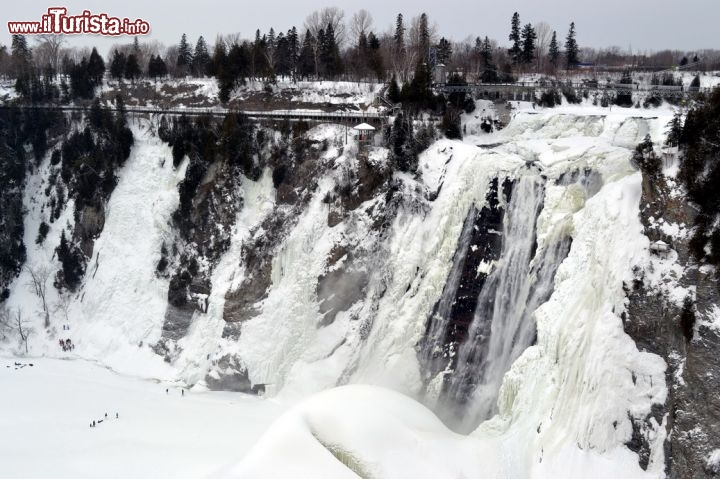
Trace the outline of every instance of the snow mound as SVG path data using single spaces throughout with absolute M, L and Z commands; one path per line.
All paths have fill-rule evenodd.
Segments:
M 622 477 L 628 479 L 657 477 L 641 470 L 634 455 L 624 448 L 618 448 L 603 454 L 566 444 L 534 464 L 523 460 L 517 450 L 522 442 L 517 436 L 500 439 L 458 435 L 447 429 L 432 412 L 409 397 L 379 387 L 355 385 L 328 390 L 315 395 L 287 412 L 276 421 L 242 462 L 230 467 L 217 477 L 224 479 L 283 478 L 326 478 L 338 479 L 377 478 L 449 479 L 474 477 L 495 478 L 515 478 L 532 477 L 553 479 Z

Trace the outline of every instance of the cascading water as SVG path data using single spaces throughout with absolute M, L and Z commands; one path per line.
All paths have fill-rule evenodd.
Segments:
M 455 372 L 447 377 L 443 396 L 449 407 L 456 411 L 454 428 L 469 431 L 495 412 L 497 396 L 504 375 L 518 356 L 534 342 L 536 331 L 532 312 L 552 294 L 554 276 L 558 266 L 567 253 L 570 241 L 562 229 L 552 232 L 537 252 L 536 222 L 543 205 L 544 195 L 544 179 L 539 175 L 526 174 L 517 180 L 504 220 L 502 254 L 493 271 L 489 274 L 481 291 L 467 337 L 458 350 Z
M 475 207 L 466 218 L 458 243 L 451 270 L 444 287 L 442 296 L 437 304 L 435 312 L 429 323 L 429 329 L 427 333 L 427 340 L 423 348 L 421 357 L 425 364 L 425 368 L 433 377 L 441 369 L 444 361 L 439 360 L 442 355 L 446 354 L 443 347 L 446 342 L 448 331 L 447 323 L 451 315 L 457 292 L 459 288 L 463 273 L 463 268 L 472 238 L 474 223 Z

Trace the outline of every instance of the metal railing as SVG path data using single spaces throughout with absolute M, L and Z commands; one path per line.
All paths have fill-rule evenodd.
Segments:
M 346 120 L 379 121 L 385 118 L 386 114 L 378 112 L 348 111 L 338 111 L 332 112 L 297 110 L 290 109 L 282 110 L 248 110 L 214 107 L 210 108 L 190 107 L 161 108 L 145 106 L 137 106 L 129 105 L 124 108 L 126 113 L 172 115 L 207 116 L 224 116 L 230 113 L 236 113 L 244 115 L 250 118 L 261 119 L 323 120 Z M 0 108 L 49 109 L 74 112 L 86 112 L 90 110 L 88 106 L 43 104 L 25 105 L 13 105 L 3 104 Z M 110 110 L 116 110 L 114 106 L 109 106 Z

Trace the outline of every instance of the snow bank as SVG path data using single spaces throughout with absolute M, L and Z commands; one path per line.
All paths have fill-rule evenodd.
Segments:
M 43 479 L 49 477 L 82 479 L 107 478 L 162 478 L 173 479 L 206 477 L 215 472 L 231 458 L 241 456 L 256 442 L 268 425 L 283 409 L 277 402 L 236 393 L 185 391 L 184 396 L 173 384 L 141 380 L 115 374 L 103 367 L 79 360 L 72 361 L 32 359 L 33 366 L 16 369 L 11 365 L 18 360 L 0 356 L 0 383 L 3 389 L 0 395 L 0 449 L 2 453 L 2 476 L 9 478 Z M 89 428 L 90 422 L 102 420 L 95 428 Z
M 471 477 L 481 470 L 485 471 L 487 477 L 502 477 L 502 457 L 496 445 L 477 438 L 467 438 L 450 432 L 429 409 L 403 395 L 377 387 L 356 385 L 338 388 L 319 393 L 283 415 L 268 431 L 242 464 L 231 469 L 222 478 L 304 477 L 329 478 L 386 477 L 441 478 Z

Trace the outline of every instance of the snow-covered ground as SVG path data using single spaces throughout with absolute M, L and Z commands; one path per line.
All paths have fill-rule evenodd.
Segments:
M 296 82 L 280 79 L 276 84 L 271 86 L 273 93 L 281 93 L 286 92 L 290 94 L 293 102 L 345 104 L 371 104 L 375 96 L 383 87 L 383 83 L 365 82 L 333 81 L 300 81 Z M 241 99 L 250 92 L 263 91 L 265 87 L 262 82 L 255 81 L 237 88 L 233 93 L 233 97 Z
M 373 103 L 376 95 L 381 91 L 383 84 L 374 82 L 324 81 L 295 81 L 279 78 L 275 84 L 267 84 L 261 81 L 250 81 L 235 88 L 230 95 L 230 102 L 250 110 L 259 109 L 266 104 L 276 109 L 292 108 L 293 104 L 364 108 Z M 140 79 L 134 83 L 124 82 L 120 84 L 114 80 L 107 80 L 100 89 L 98 93 L 104 96 L 106 102 L 112 102 L 117 92 L 123 90 L 131 103 L 138 101 L 140 105 L 157 106 L 169 105 L 177 107 L 208 107 L 219 104 L 218 94 L 219 89 L 215 78 L 170 78 L 157 81 Z M 0 100 L 5 93 L 14 94 L 13 85 L 0 86 Z M 246 108 L 241 106 L 250 100 L 252 105 Z M 265 97 L 264 93 L 271 93 L 272 97 Z
M 176 385 L 119 375 L 99 365 L 78 360 L 10 358 L 2 356 L 0 360 L 0 439 L 1 477 L 12 479 L 73 478 L 77 479 L 114 478 L 200 478 L 219 473 L 228 463 L 243 456 L 283 408 L 277 401 L 235 393 L 186 390 L 184 396 Z M 13 364 L 19 361 L 34 365 L 17 368 Z M 103 422 L 90 427 L 92 420 Z

